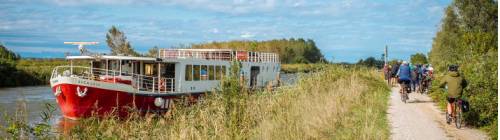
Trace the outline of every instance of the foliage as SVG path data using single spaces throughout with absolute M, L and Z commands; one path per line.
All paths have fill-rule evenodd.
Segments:
M 33 71 L 38 73 L 31 73 L 17 68 L 17 64 L 16 61 L 4 60 L 0 60 L 0 87 L 18 86 L 21 85 L 37 85 L 45 83 L 49 82 L 47 81 L 42 81 L 41 78 L 37 78 L 37 76 L 45 76 L 45 74 L 37 74 L 40 72 L 45 72 L 44 69 L 34 69 Z M 49 74 L 48 74 L 50 77 L 50 71 Z
M 464 90 L 463 97 L 469 100 L 472 109 L 464 115 L 467 123 L 475 126 L 484 127 L 492 138 L 496 139 L 497 133 L 497 97 L 498 73 L 497 68 L 498 64 L 497 60 L 498 54 L 498 40 L 497 25 L 498 21 L 497 12 L 497 1 L 489 0 L 454 0 L 452 4 L 447 7 L 445 13 L 445 17 L 443 18 L 440 30 L 436 35 L 433 42 L 433 46 L 429 55 L 429 61 L 434 66 L 437 81 L 447 72 L 447 67 L 451 64 L 458 64 L 460 71 L 469 84 Z M 444 102 L 443 96 L 434 95 L 435 99 Z M 432 94 L 441 94 L 440 90 L 434 87 Z
M 13 52 L 7 49 L 4 45 L 0 43 L 0 59 L 11 60 L 16 60 L 20 59 L 20 55 Z
M 361 59 L 355 64 L 364 66 L 368 67 L 372 67 L 377 68 L 379 69 L 382 68 L 384 64 L 384 60 L 383 59 L 379 60 L 377 60 L 377 59 L 373 57 L 369 57 L 365 59 L 366 60 Z
M 324 61 L 325 59 L 323 55 L 317 47 L 314 41 L 310 39 L 305 40 L 301 38 L 297 39 L 292 38 L 290 39 L 284 39 L 264 41 L 239 41 L 219 42 L 215 42 L 200 44 L 192 44 L 191 47 L 194 48 L 224 49 L 230 49 L 251 51 L 270 52 L 278 53 L 280 57 L 281 63 L 289 64 L 290 63 L 316 63 Z
M 148 50 L 147 54 L 143 55 L 145 56 L 152 57 L 157 57 L 159 49 L 157 46 L 154 46 L 154 47 Z
M 417 53 L 412 55 L 411 54 L 410 60 L 411 64 L 425 64 L 429 63 L 427 61 L 427 57 L 422 53 Z
M 39 85 L 44 84 L 48 84 L 53 68 L 57 66 L 64 65 L 69 65 L 66 61 L 62 59 L 23 59 L 18 55 L 7 50 L 4 46 L 0 46 L 0 54 L 11 54 L 7 58 L 10 59 L 0 58 L 0 87 L 22 86 Z M 6 56 L 8 55 L 1 55 Z
M 389 61 L 388 64 L 391 65 L 391 66 L 400 62 L 403 62 L 401 60 L 393 59 Z
M 124 55 L 139 56 L 139 54 L 133 49 L 125 36 L 124 32 L 121 31 L 114 26 L 112 26 L 108 31 L 108 32 L 106 35 L 106 41 L 108 45 L 108 46 L 111 50 L 111 54 L 113 55 L 117 55 L 121 54 Z
M 27 114 L 26 110 L 18 109 L 14 115 L 6 115 L 2 116 L 4 121 L 0 121 L 0 122 L 6 125 L 0 125 L 0 130 L 8 135 L 7 139 L 34 139 L 32 138 L 39 139 L 54 139 L 53 130 L 50 122 L 56 109 L 56 108 L 53 104 L 45 103 L 44 105 L 45 107 L 40 116 L 42 121 L 32 124 L 29 123 L 26 118 Z
M 282 64 L 281 67 L 281 72 L 286 73 L 304 73 L 317 72 L 323 70 L 331 64 L 325 64 L 317 63 L 315 64 Z

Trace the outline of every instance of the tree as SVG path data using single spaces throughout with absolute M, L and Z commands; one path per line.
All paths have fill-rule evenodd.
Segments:
M 157 46 L 152 47 L 154 48 L 149 49 L 147 54 L 145 56 L 153 57 L 157 57 L 159 49 Z
M 410 60 L 411 63 L 414 64 L 427 64 L 427 57 L 422 53 L 418 53 L 411 55 Z
M 139 56 L 139 54 L 133 49 L 122 31 L 121 31 L 114 26 L 112 26 L 110 30 L 109 28 L 107 35 L 106 33 L 106 41 L 111 50 L 111 54 L 114 55 L 120 55 L 118 54 L 124 55 Z
M 15 52 L 8 50 L 1 42 L 0 44 L 0 59 L 13 60 L 17 60 L 21 58 L 19 54 L 13 53 Z
M 368 67 L 382 68 L 384 64 L 384 61 L 382 60 L 378 60 L 374 57 L 369 57 L 365 59 L 366 60 L 361 59 L 355 64 L 360 65 L 362 65 Z

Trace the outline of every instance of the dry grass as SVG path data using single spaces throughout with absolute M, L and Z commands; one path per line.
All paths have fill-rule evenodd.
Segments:
M 286 73 L 306 73 L 320 71 L 333 64 L 324 64 L 318 63 L 316 64 L 282 64 L 281 67 L 281 72 Z

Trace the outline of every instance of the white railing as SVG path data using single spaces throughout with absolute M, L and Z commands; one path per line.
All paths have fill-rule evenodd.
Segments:
M 113 70 L 108 70 L 104 69 L 87 67 L 79 66 L 56 66 L 52 72 L 51 79 L 59 77 L 71 77 L 96 81 L 113 83 L 122 84 L 127 84 L 140 91 L 145 91 L 153 93 L 167 93 L 175 91 L 175 78 L 162 78 L 158 81 L 158 77 L 148 76 L 138 74 L 130 73 L 126 73 Z
M 272 53 L 251 52 L 247 51 L 237 51 L 226 49 L 158 49 L 158 57 L 168 59 L 188 59 L 186 58 L 195 59 L 218 60 L 229 61 L 236 60 L 246 62 L 280 62 L 278 54 Z

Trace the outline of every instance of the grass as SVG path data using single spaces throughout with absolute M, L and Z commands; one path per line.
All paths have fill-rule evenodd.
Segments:
M 182 101 L 176 102 L 175 107 L 169 113 L 161 115 L 150 115 L 143 117 L 137 115 L 124 119 L 113 117 L 102 119 L 94 118 L 84 119 L 68 133 L 54 136 L 58 138 L 71 139 L 162 139 L 388 139 L 390 135 L 386 112 L 388 105 L 389 89 L 380 76 L 375 70 L 359 68 L 344 68 L 333 66 L 326 66 L 323 70 L 302 76 L 296 85 L 288 87 L 281 87 L 272 92 L 262 91 L 250 92 L 240 85 L 234 77 L 223 82 L 221 88 L 214 94 L 207 94 L 203 100 L 193 105 L 185 105 Z
M 306 73 L 320 71 L 327 67 L 328 66 L 332 64 L 325 64 L 317 63 L 315 64 L 282 64 L 281 67 L 281 72 L 286 73 Z

